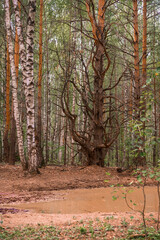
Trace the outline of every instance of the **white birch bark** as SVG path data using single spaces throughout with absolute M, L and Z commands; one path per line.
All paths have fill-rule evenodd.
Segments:
M 37 166 L 38 162 L 36 149 L 35 134 L 35 113 L 34 108 L 35 110 L 34 97 L 34 78 L 33 67 L 34 61 L 33 57 L 34 37 L 35 19 L 36 5 L 36 0 L 29 0 L 29 10 L 27 22 L 27 29 L 26 50 L 26 77 L 27 75 L 26 82 L 26 99 L 27 119 L 27 141 L 28 145 L 29 163 L 29 171 L 32 172 L 36 172 L 37 170 Z
M 22 131 L 20 123 L 20 116 L 18 104 L 17 87 L 16 71 L 14 59 L 14 50 L 12 41 L 11 26 L 10 14 L 9 5 L 9 0 L 5 0 L 5 7 L 6 27 L 8 39 L 9 53 L 11 67 L 12 85 L 12 95 L 13 99 L 14 115 L 15 120 L 16 124 L 16 128 L 18 141 L 18 147 L 20 159 L 22 164 L 23 170 L 26 170 L 27 166 L 24 152 L 24 148 Z
M 28 158 L 28 168 L 29 172 L 38 172 L 38 163 L 36 146 L 35 135 L 35 113 L 34 108 L 35 110 L 34 95 L 34 84 L 33 63 L 34 65 L 33 56 L 34 37 L 35 25 L 36 0 L 29 0 L 29 9 L 27 23 L 27 31 L 26 46 L 25 48 L 24 41 L 22 34 L 22 29 L 19 11 L 18 6 L 18 1 L 16 0 L 12 0 L 14 5 L 16 21 L 17 32 L 19 37 L 20 51 L 21 67 L 22 65 L 23 77 L 24 89 L 26 102 L 27 118 L 27 136 Z

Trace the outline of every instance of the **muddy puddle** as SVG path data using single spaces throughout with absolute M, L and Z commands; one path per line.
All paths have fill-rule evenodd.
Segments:
M 52 213 L 61 214 L 77 214 L 82 213 L 105 212 L 120 212 L 133 211 L 127 205 L 124 198 L 125 194 L 123 194 L 127 192 L 127 201 L 130 206 L 135 210 L 142 210 L 144 202 L 143 194 L 142 189 L 135 187 L 129 192 L 129 188 L 123 189 L 125 188 L 117 188 L 119 189 L 111 188 L 107 188 L 85 189 L 78 189 L 74 190 L 58 191 L 63 195 L 63 199 L 48 201 L 50 202 L 41 202 L 29 203 L 14 205 L 14 207 L 21 209 L 31 210 L 32 212 L 52 214 Z M 158 196 L 156 187 L 145 187 L 146 199 L 146 212 L 154 212 L 158 211 Z

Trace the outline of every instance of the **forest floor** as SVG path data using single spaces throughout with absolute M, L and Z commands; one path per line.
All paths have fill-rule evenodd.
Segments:
M 14 208 L 6 208 L 6 205 L 10 204 L 15 205 L 19 203 L 40 202 L 48 201 L 57 199 L 63 199 L 63 195 L 61 192 L 69 189 L 86 188 L 97 188 L 120 184 L 126 186 L 132 182 L 132 185 L 138 185 L 137 178 L 136 176 L 132 175 L 130 171 L 126 171 L 122 173 L 118 173 L 115 168 L 103 168 L 96 166 L 82 167 L 72 166 L 49 166 L 40 169 L 41 174 L 35 175 L 33 176 L 24 174 L 20 166 L 1 165 L 0 166 L 0 239 L 67 239 L 134 239 L 136 235 L 143 239 L 144 233 L 140 227 L 142 220 L 140 213 L 136 212 L 117 212 L 106 213 L 102 212 L 75 214 L 51 214 L 37 213 L 30 211 L 21 211 Z M 157 213 L 147 213 L 146 215 L 149 226 L 155 228 L 157 223 Z M 154 185 L 153 180 L 148 180 L 147 185 Z M 17 230 L 22 238 L 16 238 Z M 25 237 L 27 233 L 31 237 Z M 37 234 L 42 237 L 37 238 Z M 45 234 L 52 234 L 50 236 Z M 106 174 L 106 172 L 111 174 Z

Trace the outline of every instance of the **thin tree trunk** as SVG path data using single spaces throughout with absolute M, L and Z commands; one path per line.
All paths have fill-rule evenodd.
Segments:
M 134 84 L 134 103 L 133 107 L 134 111 L 134 118 L 139 124 L 140 118 L 140 111 L 141 113 L 140 106 L 140 91 L 141 89 L 140 78 L 139 53 L 139 39 L 138 20 L 138 5 L 137 0 L 133 0 L 133 8 L 134 20 L 133 18 L 134 24 Z M 141 143 L 141 148 L 137 147 L 135 147 L 136 151 L 135 152 L 136 156 L 134 158 L 134 163 L 136 166 L 140 165 L 144 165 L 144 157 L 142 156 L 143 154 L 143 147 Z M 139 134 L 134 137 L 137 138 L 140 142 L 142 139 L 142 138 L 139 132 Z
M 72 137 L 71 138 L 71 165 L 74 165 L 74 153 L 75 155 L 74 146 L 74 141 Z M 72 113 L 75 114 L 75 108 L 76 94 L 75 89 L 74 87 L 73 92 L 72 107 Z
M 73 39 L 72 39 L 74 51 L 74 56 L 73 56 L 75 63 L 74 75 L 75 83 L 77 80 L 77 75 L 76 77 L 77 72 L 76 61 L 76 45 L 77 35 L 75 30 L 74 32 Z M 74 163 L 74 157 L 75 153 L 74 148 L 74 141 L 72 137 L 73 136 L 70 136 L 71 142 L 71 165 L 75 164 Z M 76 98 L 76 92 L 75 88 L 73 88 L 72 103 L 72 113 L 75 114 L 75 110 Z M 75 7 L 74 14 L 74 19 L 76 19 L 76 9 Z M 76 21 L 74 21 L 74 23 L 73 27 L 76 28 Z M 79 118 L 78 116 L 78 120 L 80 119 L 80 114 L 78 114 Z M 78 121 L 78 125 L 80 126 L 79 121 Z M 80 111 L 80 108 L 79 109 Z
M 42 20 L 43 14 L 43 0 L 40 0 L 40 14 L 39 31 L 39 68 L 38 85 L 38 116 L 37 133 L 37 138 L 38 156 L 38 166 L 40 167 L 44 165 L 44 161 L 42 145 L 41 140 L 42 142 L 42 133 L 41 135 L 42 130 L 42 126 L 41 122 L 42 122 L 41 116 L 42 106 L 42 31 L 43 31 L 42 27 L 43 19 Z
M 60 139 L 59 140 L 59 146 L 58 159 L 60 164 L 62 164 L 62 159 L 64 150 L 63 147 L 64 149 L 65 139 L 65 133 L 64 118 L 60 116 L 59 117 L 60 124 L 59 135 Z
M 64 133 L 63 143 L 64 147 L 64 158 L 63 156 L 64 161 L 64 165 L 67 165 L 67 146 L 68 132 L 68 124 L 67 117 L 65 120 Z
M 131 74 L 130 86 L 129 93 L 129 119 L 132 120 L 133 118 L 133 79 Z
M 9 6 L 9 0 L 5 0 L 5 4 L 6 22 L 6 26 L 8 39 L 9 49 L 10 62 L 11 66 L 12 85 L 12 92 L 14 111 L 14 117 L 16 122 L 16 126 L 18 142 L 18 146 L 20 159 L 22 164 L 23 170 L 26 170 L 27 168 L 27 163 L 25 158 L 24 151 L 23 138 L 22 131 L 20 123 L 20 116 L 18 104 L 17 88 L 16 73 L 15 65 L 14 60 L 14 53 L 12 41 L 11 28 L 11 24 Z
M 0 164 L 2 161 L 2 135 L 0 130 Z
M 147 73 L 147 0 L 143 0 L 143 33 L 142 50 L 142 85 L 144 86 L 146 85 Z M 146 106 L 145 99 L 144 100 L 144 110 L 146 110 Z M 145 113 L 144 114 L 145 116 Z
M 156 96 L 156 78 L 155 74 L 153 78 L 154 94 L 154 112 L 153 116 L 154 120 L 154 140 L 156 144 L 155 145 L 154 143 L 153 150 L 153 166 L 155 167 L 157 163 L 156 159 L 157 151 L 157 143 L 156 143 L 157 141 L 157 111 Z M 153 70 L 155 70 L 155 36 L 156 32 L 155 25 L 155 1 L 154 4 L 154 25 L 153 40 Z M 160 125 L 159 127 L 159 138 L 160 136 Z M 160 113 L 159 116 L 160 118 Z
M 45 163 L 46 165 L 49 160 L 49 154 L 48 139 L 48 128 L 49 118 L 48 114 L 49 116 L 48 110 L 49 108 L 48 104 L 49 106 L 48 102 L 49 104 L 48 96 L 49 98 L 49 54 L 48 50 L 49 52 L 48 47 L 48 35 L 47 33 L 46 42 L 46 64 L 47 68 L 46 83 L 46 136 L 45 140 L 46 144 L 46 156 Z
M 118 168 L 119 164 L 119 143 L 118 138 L 115 142 L 115 151 L 116 165 Z M 117 90 L 117 85 L 115 89 L 115 94 L 116 100 L 115 102 L 116 106 L 116 116 L 118 119 L 118 111 L 117 113 L 118 109 L 118 105 L 117 101 L 118 97 Z M 115 75 L 116 77 L 116 74 Z
M 142 100 L 143 98 L 142 107 L 141 116 L 145 118 L 146 116 L 146 98 L 145 94 L 146 90 L 145 85 L 146 87 L 147 73 L 147 1 L 145 0 L 143 0 L 143 33 L 142 50 L 142 84 L 143 88 L 142 93 Z M 143 137 L 142 141 L 143 141 L 142 145 L 143 151 L 143 163 L 144 165 L 146 161 L 145 150 L 145 119 L 143 122 Z
M 139 59 L 139 38 L 138 21 L 138 9 L 137 0 L 133 0 L 133 5 L 134 23 L 134 72 L 134 79 L 135 83 L 134 90 L 134 107 L 135 113 L 134 111 L 135 118 L 136 120 L 140 120 L 140 86 L 140 76 Z
M 60 143 L 60 139 L 61 135 L 60 130 L 61 132 L 61 120 L 60 116 L 61 114 L 59 106 L 59 97 L 57 97 L 55 107 L 56 107 L 55 112 L 54 130 L 53 141 L 53 145 L 57 146 L 55 147 L 59 149 Z M 56 159 L 58 158 L 59 160 L 58 154 L 60 154 L 56 151 L 55 157 Z
M 11 121 L 11 129 L 10 134 L 12 141 L 10 143 L 9 161 L 9 164 L 14 165 L 16 160 L 16 125 L 14 117 L 14 110 L 13 105 L 13 101 L 12 99 L 12 104 Z M 19 40 L 17 31 L 17 27 L 16 29 L 15 40 L 15 52 L 14 56 L 16 72 L 17 84 L 18 87 L 18 79 L 19 57 Z M 20 12 L 20 3 L 18 0 L 18 4 L 19 10 Z
M 10 150 L 9 141 L 9 137 L 10 121 L 10 66 L 9 51 L 8 36 L 7 38 L 7 49 L 6 66 L 6 120 L 5 124 L 4 139 L 3 138 L 4 144 L 4 149 L 3 158 L 4 162 L 9 162 L 9 148 Z
M 14 117 L 14 111 L 13 104 L 12 102 L 11 122 L 10 135 L 10 139 L 13 139 L 10 142 L 9 157 L 9 163 L 10 165 L 14 165 L 16 161 L 16 140 L 17 142 L 16 133 L 16 125 Z

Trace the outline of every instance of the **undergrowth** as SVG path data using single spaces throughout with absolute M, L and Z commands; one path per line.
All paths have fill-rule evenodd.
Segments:
M 154 227 L 151 227 L 146 230 L 148 234 L 146 239 L 144 228 L 143 230 L 143 225 L 135 226 L 135 224 L 131 225 L 130 222 L 123 218 L 119 226 L 112 224 L 112 218 L 107 217 L 102 221 L 97 218 L 96 220 L 90 220 L 73 223 L 73 224 L 69 223 L 66 225 L 61 227 L 57 226 L 46 226 L 38 224 L 35 228 L 30 226 L 15 228 L 5 228 L 0 225 L 0 240 L 49 240 L 80 239 L 88 240 L 91 239 L 102 239 L 106 240 L 110 239 L 117 240 L 142 239 L 151 240 L 160 240 L 160 231 L 156 231 Z

